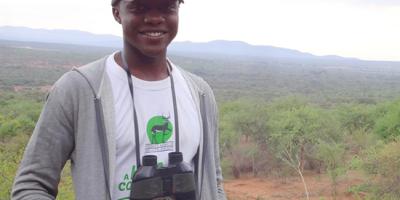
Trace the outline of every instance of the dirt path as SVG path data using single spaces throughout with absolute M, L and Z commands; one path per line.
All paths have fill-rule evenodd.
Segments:
M 305 199 L 304 189 L 300 178 L 294 177 L 284 179 L 258 178 L 245 178 L 230 180 L 226 180 L 224 186 L 226 192 L 229 200 L 298 200 Z M 309 174 L 305 176 L 310 193 L 310 199 L 315 200 L 329 200 L 333 199 L 331 191 L 331 184 L 329 178 L 325 175 Z M 349 187 L 364 182 L 360 175 L 355 173 L 351 173 L 339 181 L 337 200 L 353 200 L 357 199 L 347 192 Z

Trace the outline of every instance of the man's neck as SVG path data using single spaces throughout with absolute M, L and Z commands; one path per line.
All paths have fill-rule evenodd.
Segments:
M 125 67 L 122 58 L 124 56 L 128 68 L 131 74 L 140 79 L 148 81 L 153 81 L 162 80 L 168 77 L 168 66 L 167 62 L 166 55 L 155 57 L 138 56 L 138 53 L 131 53 L 125 50 L 116 54 L 114 58 L 119 65 Z

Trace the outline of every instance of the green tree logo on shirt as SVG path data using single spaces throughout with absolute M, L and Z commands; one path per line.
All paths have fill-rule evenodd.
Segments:
M 160 116 L 154 116 L 156 117 L 151 118 L 147 124 L 147 135 L 152 145 L 153 144 L 161 144 L 167 142 L 170 138 L 172 134 L 173 129 L 172 124 L 169 120 L 170 117 Z

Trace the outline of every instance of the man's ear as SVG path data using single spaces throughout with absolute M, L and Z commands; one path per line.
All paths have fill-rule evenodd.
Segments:
M 119 9 L 115 7 L 112 7 L 112 10 L 114 18 L 119 24 L 121 24 L 121 20 L 120 16 Z

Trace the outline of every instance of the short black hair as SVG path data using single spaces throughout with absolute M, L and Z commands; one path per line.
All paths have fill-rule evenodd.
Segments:
M 113 7 L 117 5 L 120 1 L 121 0 L 112 0 L 111 4 Z M 184 2 L 184 0 L 177 0 L 179 4 L 183 4 Z

